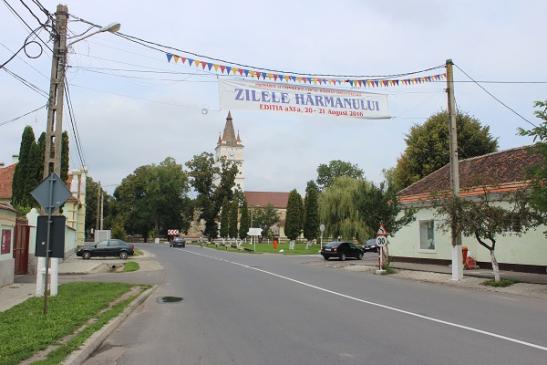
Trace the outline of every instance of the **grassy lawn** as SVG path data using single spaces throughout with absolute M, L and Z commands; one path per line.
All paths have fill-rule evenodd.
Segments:
M 507 287 L 512 285 L 516 283 L 518 283 L 518 281 L 509 279 L 502 279 L 498 282 L 497 283 L 494 279 L 490 279 L 492 280 L 489 280 L 482 282 L 482 285 L 490 286 L 495 287 Z
M 141 256 L 143 255 L 143 251 L 139 249 L 134 249 L 134 254 L 132 255 L 137 256 Z
M 122 283 L 108 283 L 77 282 L 60 285 L 58 296 L 48 298 L 48 316 L 43 316 L 43 298 L 30 298 L 20 304 L 0 313 L 0 365 L 16 364 L 72 333 L 92 318 L 96 317 L 101 310 L 106 309 L 111 302 L 130 290 L 134 285 Z M 49 355 L 48 359 L 40 363 L 58 363 L 69 353 L 77 347 L 94 332 L 116 315 L 129 303 L 130 299 L 118 304 L 100 315 L 96 322 Z
M 124 263 L 124 267 L 123 272 L 131 272 L 139 270 L 140 267 L 138 263 L 133 261 L 129 261 L 129 262 Z
M 277 250 L 273 249 L 273 244 L 263 243 L 258 243 L 255 245 L 256 249 L 255 253 L 279 253 L 287 255 L 302 255 L 317 254 L 320 249 L 320 245 L 312 245 L 306 250 L 306 243 L 295 243 L 295 250 L 289 250 L 289 243 L 285 243 L 279 244 Z M 254 245 L 249 243 L 241 246 L 248 248 L 252 250 Z

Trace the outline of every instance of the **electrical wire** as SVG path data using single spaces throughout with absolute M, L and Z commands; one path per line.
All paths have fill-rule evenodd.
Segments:
M 389 78 L 412 75 L 426 72 L 446 67 L 443 65 L 435 66 L 410 72 L 394 74 L 380 75 L 350 75 L 330 74 L 306 73 L 284 70 L 279 70 L 239 63 L 223 59 L 200 54 L 191 51 L 183 50 L 179 48 L 147 40 L 121 32 L 116 32 L 115 35 L 126 40 L 140 45 L 147 48 L 158 51 L 164 54 L 167 53 L 165 49 L 176 51 L 197 57 L 241 67 L 255 69 L 272 72 L 296 75 L 319 77 L 346 78 Z M 73 14 L 69 14 L 69 16 L 83 23 L 99 28 L 101 28 L 101 26 L 77 16 Z
M 52 49 L 38 34 L 24 19 L 7 1 L 8 0 L 3 0 L 4 3 L 10 10 L 31 32 L 32 33 L 42 42 L 42 44 L 52 52 L 54 51 Z M 42 23 L 39 28 L 43 28 Z
M 40 88 L 24 78 L 13 72 L 9 69 L 7 67 L 3 67 L 5 68 L 1 69 L 30 89 L 37 93 L 46 98 L 48 98 L 48 93 L 44 90 Z
M 51 79 L 35 67 L 29 63 L 23 58 L 19 56 L 16 57 L 23 62 L 31 68 L 37 73 L 41 76 L 49 81 Z M 0 41 L 0 46 L 11 52 L 13 52 L 11 49 L 1 42 Z
M 0 122 L 0 127 L 12 122 L 14 122 L 23 118 L 28 115 L 38 111 L 47 107 L 47 104 L 45 104 L 37 108 L 23 114 L 14 118 L 4 121 Z
M 77 152 L 82 168 L 86 166 L 83 150 L 81 143 L 81 140 L 78 129 L 70 94 L 70 90 L 68 86 L 68 80 L 65 84 L 65 99 L 67 103 L 67 108 L 72 129 L 72 132 Z
M 100 70 L 120 72 L 125 72 L 146 73 L 165 74 L 180 75 L 203 76 L 216 76 L 216 74 L 203 73 L 193 72 L 188 72 L 166 71 L 158 71 L 152 70 L 134 69 L 112 68 L 105 67 L 85 66 L 68 66 L 68 67 L 77 69 L 92 70 Z
M 460 67 L 455 64 L 453 65 L 457 68 L 474 83 L 486 93 L 503 106 L 512 112 L 526 122 L 535 127 L 537 127 L 536 125 L 512 108 L 506 104 L 493 94 L 484 87 L 477 81 L 475 80 L 467 73 Z

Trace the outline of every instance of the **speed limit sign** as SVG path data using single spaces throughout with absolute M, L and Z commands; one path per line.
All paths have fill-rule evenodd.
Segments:
M 376 238 L 376 242 L 378 246 L 382 247 L 386 245 L 387 241 L 386 237 L 384 236 L 379 236 Z

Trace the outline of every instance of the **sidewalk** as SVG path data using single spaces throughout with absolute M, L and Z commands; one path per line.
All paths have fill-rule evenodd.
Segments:
M 127 260 L 123 260 L 116 258 L 93 258 L 89 260 L 84 260 L 76 255 L 68 256 L 59 266 L 59 275 L 81 275 L 97 273 L 108 272 L 112 265 L 120 265 L 126 262 L 131 261 L 138 262 L 140 267 L 139 271 L 151 271 L 160 270 L 163 268 L 159 262 L 155 260 L 155 256 L 146 250 L 142 250 L 144 255 L 138 256 L 130 256 Z M 35 291 L 35 278 L 28 275 L 23 275 L 15 278 L 16 283 L 9 285 L 0 288 L 0 312 L 4 311 L 20 303 L 33 296 Z
M 449 266 L 429 264 L 424 264 L 400 262 L 391 262 L 391 267 L 398 269 L 429 272 L 447 274 L 451 274 L 451 269 Z M 525 283 L 547 285 L 547 274 L 540 274 L 499 270 L 502 278 L 515 280 L 519 282 Z M 474 277 L 486 279 L 493 279 L 493 274 L 492 270 L 486 269 L 479 269 L 477 270 L 464 270 L 464 277 Z

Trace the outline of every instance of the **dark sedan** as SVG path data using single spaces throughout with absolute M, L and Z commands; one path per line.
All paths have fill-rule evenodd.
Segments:
M 379 251 L 379 247 L 377 244 L 377 240 L 375 239 L 368 239 L 364 244 L 362 248 L 365 253 L 368 252 L 377 252 Z
M 185 241 L 183 238 L 177 237 L 170 242 L 170 247 L 180 247 L 184 248 L 185 246 Z
M 127 257 L 134 254 L 134 244 L 129 244 L 122 240 L 116 239 L 110 239 L 99 242 L 95 244 L 87 244 L 77 250 L 77 256 L 80 256 L 84 259 L 89 259 L 94 256 L 99 256 L 103 257 L 108 256 L 116 256 L 122 259 L 127 259 Z
M 343 261 L 349 258 L 355 258 L 361 260 L 363 257 L 363 250 L 351 242 L 339 241 L 333 241 L 324 246 L 321 251 L 321 255 L 327 260 L 332 257 L 336 257 Z

